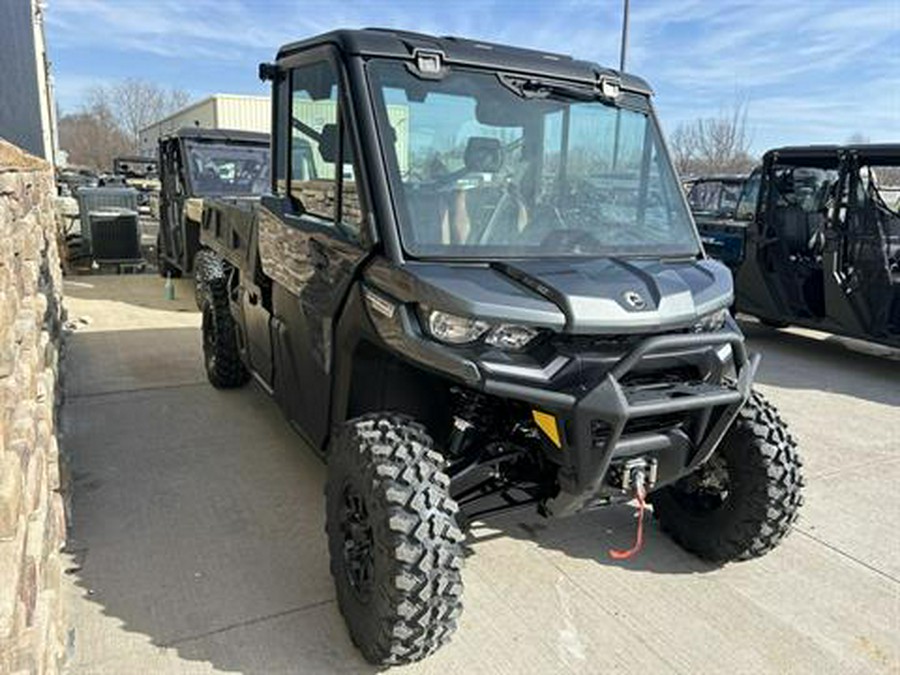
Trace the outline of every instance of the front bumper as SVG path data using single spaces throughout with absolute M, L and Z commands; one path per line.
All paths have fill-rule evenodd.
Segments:
M 664 482 L 674 480 L 698 467 L 713 453 L 748 397 L 759 360 L 759 355 L 748 356 L 742 335 L 731 330 L 716 333 L 651 336 L 636 345 L 613 365 L 598 385 L 578 395 L 544 389 L 507 381 L 485 379 L 484 389 L 487 393 L 524 402 L 550 412 L 565 421 L 565 443 L 562 451 L 568 454 L 560 472 L 560 493 L 546 505 L 551 515 L 562 516 L 577 512 L 611 490 L 605 479 L 611 466 L 619 460 L 645 455 L 658 456 L 661 466 L 660 478 Z M 638 388 L 627 383 L 627 376 L 649 358 L 681 350 L 718 350 L 729 346 L 737 379 L 716 384 L 703 381 Z M 670 419 L 681 414 L 690 416 L 690 427 L 658 425 L 653 420 Z
M 680 333 L 650 336 L 630 345 L 624 353 L 615 351 L 590 380 L 595 386 L 584 386 L 584 377 L 576 376 L 577 387 L 560 387 L 554 358 L 543 368 L 497 368 L 497 364 L 485 362 L 424 338 L 408 308 L 386 301 L 384 309 L 370 306 L 370 315 L 381 338 L 393 349 L 411 360 L 475 389 L 552 414 L 561 424 L 562 447 L 557 457 L 559 492 L 546 506 L 551 515 L 568 515 L 581 510 L 596 500 L 628 497 L 606 481 L 611 467 L 634 457 L 651 456 L 658 461 L 657 486 L 671 482 L 696 468 L 711 456 L 749 396 L 760 356 L 747 354 L 743 336 L 734 324 L 714 333 Z M 705 369 L 698 381 L 676 380 L 674 384 L 646 387 L 636 386 L 628 374 L 657 374 L 665 361 L 692 360 L 704 354 L 715 358 L 718 366 Z M 725 381 L 726 359 L 720 355 L 727 347 L 736 378 Z M 661 417 L 682 416 L 684 421 L 673 425 Z

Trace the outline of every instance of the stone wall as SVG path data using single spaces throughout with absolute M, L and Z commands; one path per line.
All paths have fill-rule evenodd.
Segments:
M 0 139 L 0 673 L 55 673 L 60 669 L 64 652 L 66 626 L 61 589 L 62 549 L 65 538 L 65 511 L 60 488 L 60 467 L 56 431 L 59 392 L 57 368 L 62 325 L 61 293 L 62 289 L 53 204 L 55 189 L 50 166 Z

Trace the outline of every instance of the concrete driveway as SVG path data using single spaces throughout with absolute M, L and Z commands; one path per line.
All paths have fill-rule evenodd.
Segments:
M 158 277 L 78 277 L 65 287 L 70 318 L 87 317 L 69 340 L 63 444 L 73 463 L 74 493 L 71 551 L 72 673 L 373 673 L 352 647 L 335 603 L 326 554 L 322 492 L 326 469 L 283 420 L 275 406 L 253 387 L 224 393 L 207 386 L 201 364 L 199 322 L 188 283 L 179 284 L 179 300 L 167 303 Z M 807 501 L 797 531 L 765 559 L 715 569 L 682 552 L 651 524 L 644 553 L 624 564 L 607 558 L 607 548 L 627 546 L 634 532 L 633 511 L 625 506 L 552 523 L 522 512 L 474 529 L 464 576 L 466 610 L 453 643 L 426 661 L 397 671 L 405 673 L 800 673 L 900 673 L 900 435 L 900 360 L 851 351 L 837 341 L 807 332 L 777 332 L 748 323 L 752 347 L 764 353 L 759 388 L 777 404 L 799 440 L 806 461 Z

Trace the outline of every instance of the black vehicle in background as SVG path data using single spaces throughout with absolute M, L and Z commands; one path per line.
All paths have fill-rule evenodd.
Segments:
M 121 175 L 128 179 L 156 179 L 158 176 L 158 161 L 156 157 L 134 156 L 124 156 L 113 158 L 113 174 Z
M 688 204 L 695 218 L 701 217 L 710 218 L 733 218 L 747 175 L 739 174 L 711 174 L 691 177 L 683 181 L 687 197 Z
M 801 463 L 793 439 L 773 407 L 751 388 L 759 357 L 748 353 L 740 330 L 727 311 L 733 299 L 729 269 L 705 256 L 654 116 L 649 87 L 642 79 L 564 56 L 459 39 L 375 29 L 333 32 L 284 47 L 259 73 L 273 84 L 272 190 L 258 201 L 205 201 L 199 239 L 217 259 L 199 287 L 206 372 L 214 387 L 237 387 L 253 378 L 327 462 L 326 529 L 337 599 L 352 638 L 368 660 L 385 665 L 423 659 L 451 638 L 462 606 L 463 529 L 473 521 L 525 506 L 554 518 L 628 500 L 650 498 L 662 526 L 687 550 L 717 562 L 765 555 L 788 533 L 802 503 Z M 639 546 L 612 554 L 628 558 Z
M 156 157 L 134 156 L 122 156 L 113 159 L 113 176 L 117 177 L 124 186 L 131 187 L 138 191 L 138 202 L 140 208 L 149 207 L 150 195 L 158 192 L 160 187 L 158 172 L 158 161 Z M 106 178 L 103 185 L 113 185 Z
M 872 145 L 789 147 L 769 150 L 744 187 L 734 219 L 696 219 L 708 252 L 728 263 L 734 272 L 736 310 L 756 316 L 771 326 L 798 325 L 900 347 L 900 144 Z
M 157 240 L 157 262 L 160 275 L 176 277 L 194 272 L 200 247 L 199 231 L 204 199 L 212 198 L 229 200 L 254 199 L 269 188 L 269 135 L 260 133 L 219 129 L 185 128 L 159 140 L 160 193 L 159 198 L 159 234 Z
M 731 267 L 739 261 L 742 254 L 743 242 L 742 234 L 734 224 L 737 207 L 747 176 L 736 174 L 694 176 L 683 181 L 690 209 L 701 233 L 701 240 L 709 253 Z M 718 236 L 712 237 L 704 234 L 714 230 Z
M 737 205 L 747 179 L 745 175 L 725 174 L 719 175 L 699 176 L 682 180 L 690 209 L 700 233 L 700 238 L 708 253 L 732 268 L 740 262 L 744 247 L 744 233 L 740 226 L 741 221 L 736 220 Z M 717 236 L 709 236 L 709 232 L 715 232 Z

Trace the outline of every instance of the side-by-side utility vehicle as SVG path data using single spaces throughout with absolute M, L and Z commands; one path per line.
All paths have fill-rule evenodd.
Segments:
M 729 265 L 734 270 L 737 310 L 759 317 L 764 323 L 775 326 L 794 324 L 900 347 L 900 145 L 876 145 L 787 147 L 768 151 L 744 187 L 734 219 L 696 219 L 709 253 Z
M 124 186 L 133 188 L 137 191 L 139 207 L 143 210 L 149 210 L 149 204 L 152 197 L 158 193 L 160 186 L 158 174 L 158 162 L 156 157 L 130 156 L 122 156 L 113 159 L 113 177 L 123 182 Z
M 705 246 L 708 254 L 728 265 L 740 255 L 740 242 L 727 236 L 706 237 L 703 232 L 724 220 L 730 222 L 734 220 L 737 206 L 747 175 L 727 174 L 717 175 L 713 174 L 693 177 L 683 180 L 689 208 L 701 233 L 701 240 Z
M 233 387 L 253 379 L 278 402 L 295 427 L 327 459 L 326 528 L 338 603 L 355 644 L 374 663 L 401 663 L 423 658 L 449 639 L 461 610 L 463 531 L 470 522 L 527 505 L 552 518 L 648 495 L 661 524 L 684 548 L 713 561 L 739 560 L 765 554 L 789 531 L 801 503 L 801 467 L 794 441 L 773 407 L 751 389 L 758 362 L 729 314 L 733 288 L 727 267 L 705 257 L 653 113 L 650 87 L 641 79 L 569 57 L 459 39 L 371 29 L 334 32 L 283 47 L 274 63 L 259 68 L 273 90 L 272 191 L 256 204 L 204 209 L 200 240 L 220 257 L 220 276 L 208 278 L 203 290 L 203 341 L 207 374 L 216 387 Z
M 161 188 L 156 207 L 159 225 L 156 249 L 159 272 L 163 277 L 194 273 L 195 267 L 206 265 L 199 241 L 200 223 L 205 199 L 226 201 L 256 199 L 269 188 L 269 134 L 242 131 L 186 127 L 170 135 L 162 137 L 159 142 L 159 167 Z

